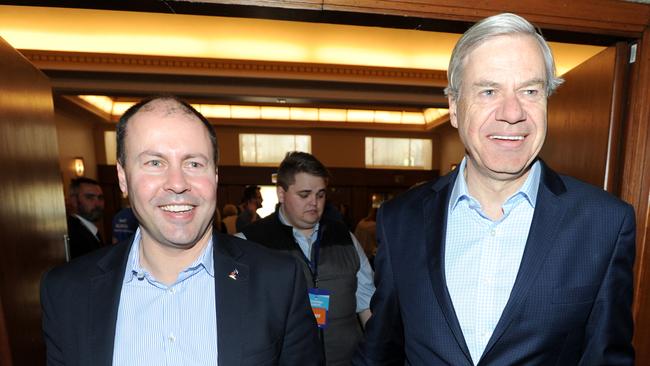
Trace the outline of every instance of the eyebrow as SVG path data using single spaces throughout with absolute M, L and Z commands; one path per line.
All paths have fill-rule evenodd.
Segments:
M 310 193 L 314 190 L 308 189 L 303 189 L 305 190 L 296 191 L 299 193 Z M 323 188 L 319 190 L 315 193 L 317 193 L 326 191 L 326 188 Z
M 488 80 L 483 79 L 476 82 L 471 85 L 475 88 L 484 88 L 486 87 L 491 88 L 495 88 L 500 86 L 501 84 L 494 81 Z M 533 78 L 518 84 L 518 88 L 534 85 L 546 85 L 546 80 L 539 78 Z
M 138 159 L 144 156 L 149 156 L 161 158 L 165 158 L 165 155 L 159 152 L 154 151 L 150 150 L 145 150 L 138 155 Z M 209 160 L 204 154 L 198 153 L 191 153 L 183 156 L 183 160 L 198 158 Z
M 491 88 L 499 86 L 500 84 L 496 82 L 488 80 L 480 80 L 472 84 L 472 87 L 477 88 L 491 87 Z

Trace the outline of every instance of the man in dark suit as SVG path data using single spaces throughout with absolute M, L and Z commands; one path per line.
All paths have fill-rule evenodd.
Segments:
M 89 178 L 81 177 L 72 180 L 69 187 L 69 202 L 75 212 L 67 217 L 67 221 L 69 244 L 69 255 L 70 259 L 78 257 L 100 248 L 104 244 L 96 224 L 103 217 L 104 207 L 104 198 L 102 189 L 98 182 Z
M 209 122 L 188 104 L 172 97 L 160 97 L 145 100 L 135 105 L 124 114 L 117 126 L 118 176 L 121 190 L 127 193 L 140 225 L 133 237 L 114 246 L 97 251 L 47 273 L 41 284 L 41 298 L 48 365 L 294 365 L 321 365 L 322 355 L 315 320 L 308 301 L 306 285 L 300 266 L 295 259 L 266 249 L 254 243 L 213 232 L 212 225 L 216 204 L 218 150 L 215 132 Z
M 547 98 L 563 80 L 556 78 L 553 58 L 546 42 L 525 19 L 513 14 L 500 14 L 479 22 L 463 35 L 453 51 L 448 72 L 449 111 L 452 125 L 458 129 L 467 154 L 457 170 L 435 182 L 422 185 L 383 205 L 377 218 L 378 252 L 376 259 L 376 292 L 371 303 L 372 315 L 366 330 L 366 339 L 355 357 L 355 365 L 634 365 L 632 344 L 632 270 L 635 252 L 635 223 L 632 207 L 600 189 L 556 173 L 537 158 L 546 134 Z

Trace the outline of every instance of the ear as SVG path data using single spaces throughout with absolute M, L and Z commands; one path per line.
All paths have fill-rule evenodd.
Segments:
M 458 128 L 457 106 L 457 103 L 455 99 L 450 96 L 448 97 L 449 111 L 450 121 L 451 125 L 455 128 Z
M 121 164 L 118 161 L 117 166 L 117 172 L 120 190 L 121 190 L 123 194 L 128 194 L 128 190 L 127 179 L 125 171 Z
M 284 204 L 284 200 L 286 192 L 280 185 L 276 186 L 276 191 L 278 199 L 278 202 L 282 204 L 283 202 Z

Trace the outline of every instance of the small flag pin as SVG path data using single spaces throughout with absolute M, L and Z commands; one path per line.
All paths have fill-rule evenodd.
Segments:
M 236 280 L 238 279 L 238 275 L 239 273 L 237 269 L 235 269 L 229 273 L 228 277 L 232 279 L 232 280 Z

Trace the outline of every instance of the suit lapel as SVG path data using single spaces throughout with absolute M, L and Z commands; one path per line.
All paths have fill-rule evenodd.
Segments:
M 243 255 L 240 249 L 233 243 L 231 238 L 216 232 L 213 237 L 214 251 L 214 265 L 217 327 L 218 349 L 218 364 L 223 365 L 241 365 L 244 339 L 247 330 L 242 327 L 244 311 L 248 303 L 248 288 L 249 266 L 236 260 Z
M 90 342 L 90 351 L 87 355 L 90 359 L 89 364 L 101 366 L 108 366 L 112 364 L 115 332 L 124 272 L 132 240 L 132 236 L 130 239 L 117 245 L 103 257 L 96 263 L 100 270 L 99 274 L 90 278 L 89 305 L 89 327 L 88 334 Z
M 459 323 L 453 307 L 452 301 L 446 285 L 444 259 L 447 216 L 447 211 L 449 200 L 454 182 L 456 177 L 456 172 L 441 178 L 433 186 L 433 194 L 428 195 L 424 198 L 422 207 L 424 220 L 425 242 L 427 254 L 430 275 L 437 302 L 445 317 L 446 321 L 462 351 L 471 365 L 471 357 L 467 346 Z
M 565 213 L 566 209 L 561 203 L 559 195 L 567 191 L 559 176 L 542 163 L 542 171 L 535 209 L 526 245 L 516 279 L 508 301 L 483 354 L 484 356 L 493 348 L 505 331 L 519 310 L 531 288 L 537 279 L 548 254 L 551 250 Z

